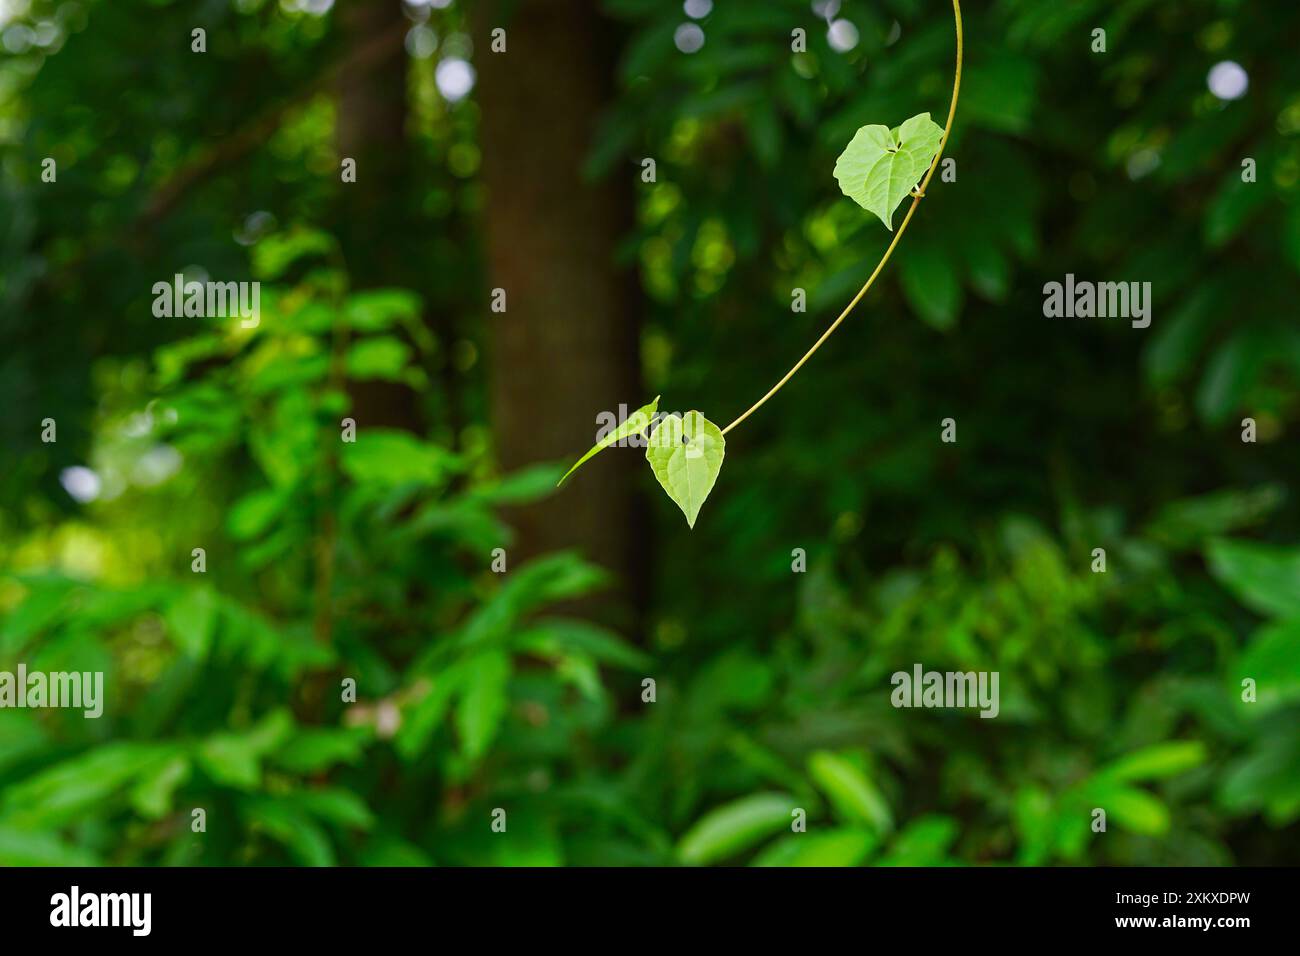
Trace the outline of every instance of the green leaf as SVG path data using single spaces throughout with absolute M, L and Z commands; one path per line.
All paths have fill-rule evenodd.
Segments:
M 588 656 L 594 660 L 624 668 L 645 670 L 653 663 L 652 657 L 629 644 L 612 632 L 584 621 L 555 618 L 535 622 L 514 635 L 512 643 L 520 649 L 550 657 L 566 652 L 575 652 Z
M 1233 683 L 1235 687 L 1241 678 L 1250 677 L 1257 682 L 1257 706 L 1262 710 L 1300 697 L 1300 618 L 1266 625 L 1256 631 L 1237 665 Z
M 530 561 L 511 571 L 498 591 L 469 618 L 456 645 L 467 648 L 503 640 L 513 632 L 520 617 L 530 611 L 549 603 L 571 599 L 589 594 L 606 583 L 609 575 L 603 568 L 584 562 L 572 552 L 557 552 Z
M 294 722 L 286 710 L 280 710 L 269 714 L 247 732 L 215 734 L 200 742 L 195 752 L 196 761 L 210 777 L 218 783 L 240 789 L 250 790 L 256 788 L 261 780 L 261 758 L 281 746 L 291 735 Z
M 1286 492 L 1282 484 L 1270 483 L 1247 489 L 1227 489 L 1198 496 L 1175 500 L 1163 506 L 1143 532 L 1167 547 L 1200 546 L 1206 539 L 1260 523 L 1285 502 Z
M 402 325 L 420 319 L 421 301 L 418 295 L 407 290 L 394 288 L 361 291 L 350 296 L 345 305 L 344 312 L 349 326 L 354 330 L 364 332 L 375 332 L 387 330 L 397 325 Z
M 892 213 L 928 171 L 943 136 L 943 128 L 933 122 L 928 112 L 914 116 L 893 130 L 881 125 L 869 125 L 860 128 L 836 162 L 834 174 L 844 194 L 866 209 L 876 214 L 892 232 Z
M 1300 789 L 1293 771 L 1294 766 L 1300 765 L 1300 735 L 1293 725 L 1284 724 L 1261 738 L 1249 754 L 1229 765 L 1218 795 L 1219 804 L 1230 811 L 1241 812 L 1264 808 L 1276 827 L 1300 816 Z
M 297 863 L 308 866 L 332 866 L 336 864 L 336 857 L 327 833 L 307 814 L 296 809 L 285 802 L 263 798 L 255 798 L 247 801 L 241 809 L 245 820 L 251 829 L 263 831 L 284 846 Z
M 169 748 L 115 741 L 38 771 L 35 775 L 6 786 L 0 806 L 0 816 L 17 827 L 36 829 L 61 825 L 84 818 L 94 810 L 103 812 L 121 790 L 137 781 L 142 774 L 152 771 L 165 756 L 170 756 Z
M 1235 334 L 1227 343 L 1212 354 L 1199 385 L 1195 401 L 1198 412 L 1207 423 L 1218 426 L 1226 422 L 1233 410 L 1245 406 L 1249 390 L 1258 379 L 1266 360 L 1275 352 L 1276 344 L 1273 339 L 1254 330 L 1246 329 Z
M 180 593 L 170 604 L 165 613 L 165 620 L 169 630 L 180 649 L 197 660 L 205 659 L 215 631 L 217 619 L 217 601 L 211 587 L 190 588 Z
M 1050 855 L 1053 842 L 1053 808 L 1051 799 L 1045 790 L 1035 785 L 1024 785 L 1016 792 L 1012 805 L 1012 817 L 1018 837 L 1019 845 L 1016 861 L 1019 865 L 1034 866 L 1042 865 Z
M 771 694 L 774 680 L 773 669 L 769 660 L 744 649 L 729 649 L 702 666 L 696 673 L 694 696 L 698 707 L 711 711 L 718 710 L 750 711 L 762 707 Z
M 808 759 L 809 774 L 830 800 L 837 813 L 851 822 L 867 823 L 880 833 L 888 832 L 894 823 L 889 808 L 877 789 L 860 769 L 844 757 L 825 751 L 818 751 Z
M 294 794 L 291 799 L 295 805 L 318 819 L 344 827 L 370 831 L 376 820 L 365 801 L 349 790 L 333 787 L 311 790 L 304 790 Z
M 1186 375 L 1192 368 L 1214 329 L 1217 317 L 1221 314 L 1226 283 L 1210 280 L 1191 290 L 1185 300 L 1164 323 L 1155 330 L 1155 335 L 1143 358 L 1148 378 L 1156 385 L 1167 385 Z
M 968 277 L 972 286 L 980 295 L 993 302 L 1004 302 L 1010 290 L 1011 276 L 1011 264 L 999 248 L 981 235 L 978 240 L 962 246 L 960 250 L 966 264 Z
M 78 867 L 100 865 L 94 855 L 78 847 L 65 843 L 54 833 L 36 832 L 23 828 L 0 826 L 0 866 Z
M 475 855 L 475 861 L 488 866 L 556 867 L 565 865 L 565 848 L 554 823 L 530 809 L 524 809 L 517 812 L 513 811 L 508 816 L 508 840 L 486 835 L 487 845 L 484 851 Z
M 189 778 L 191 771 L 190 760 L 179 754 L 170 759 L 159 763 L 155 768 L 141 775 L 131 792 L 132 805 L 142 815 L 151 819 L 160 819 L 172 810 L 174 791 Z
M 243 789 L 255 789 L 260 781 L 260 767 L 257 755 L 244 745 L 240 738 L 224 735 L 203 743 L 197 754 L 198 762 L 212 778 L 219 783 Z
M 1138 834 L 1150 836 L 1160 836 L 1168 830 L 1170 823 L 1169 811 L 1162 801 L 1141 789 L 1125 787 L 1105 791 L 1099 798 L 1099 805 L 1117 822 L 1123 827 Z
M 28 641 L 55 626 L 62 620 L 70 603 L 67 599 L 76 589 L 76 583 L 55 575 L 48 578 L 21 581 L 27 593 L 27 597 L 13 609 L 6 609 L 6 613 L 0 621 L 0 655 L 8 656 L 17 655 Z
M 664 418 L 653 432 L 646 450 L 646 457 L 659 483 L 682 510 L 692 528 L 702 505 L 713 487 L 721 467 L 725 451 L 725 439 L 720 429 L 697 411 L 689 411 L 685 417 L 671 415 Z
M 543 463 L 526 468 L 474 488 L 472 494 L 473 501 L 496 505 L 507 505 L 526 504 L 543 498 L 552 493 L 557 485 L 556 476 L 560 469 L 554 463 Z
M 736 800 L 705 814 L 678 842 L 677 853 L 685 863 L 705 864 L 730 857 L 752 846 L 790 824 L 795 804 L 790 795 L 774 793 L 760 793 Z
M 1272 194 L 1267 190 L 1259 189 L 1256 184 L 1243 182 L 1239 170 L 1232 170 L 1205 212 L 1204 233 L 1209 246 L 1217 248 L 1224 246 L 1240 232 L 1254 215 L 1271 202 Z
M 10 711 L 0 723 L 0 773 L 4 772 L 8 767 L 49 746 L 50 734 L 44 730 L 41 722 L 37 720 L 35 711 Z
M 288 496 L 279 489 L 267 487 L 255 490 L 237 500 L 231 507 L 227 519 L 227 527 L 232 537 L 239 541 L 248 541 L 260 535 L 272 526 L 289 502 Z
M 440 481 L 456 464 L 455 457 L 444 449 L 408 433 L 395 429 L 374 427 L 359 432 L 355 443 L 343 444 L 341 467 L 354 481 L 365 484 L 396 485 L 405 483 L 430 484 Z
M 936 244 L 922 241 L 915 244 L 899 263 L 899 274 L 902 291 L 909 305 L 927 324 L 941 331 L 952 329 L 962 306 L 962 288 L 959 276 L 944 250 Z
M 486 752 L 507 710 L 508 703 L 507 686 L 511 671 L 511 659 L 502 651 L 491 651 L 478 656 L 467 662 L 463 690 L 456 711 L 456 722 L 464 753 L 471 759 L 477 759 Z
M 404 758 L 409 760 L 419 755 L 430 740 L 443 719 L 455 693 L 459 690 L 465 667 L 463 662 L 449 668 L 434 678 L 430 686 L 421 697 L 406 709 L 401 726 L 395 739 L 396 750 Z
M 346 369 L 348 377 L 358 380 L 377 379 L 399 382 L 412 354 L 410 347 L 394 336 L 378 336 L 358 341 L 352 345 L 346 357 Z
M 582 465 L 599 452 L 613 444 L 645 431 L 654 419 L 660 396 L 656 396 L 652 402 L 638 409 L 616 428 L 599 441 L 570 468 L 557 482 L 557 487 Z
M 750 865 L 758 867 L 854 867 L 860 865 L 876 845 L 877 839 L 870 831 L 844 828 L 839 828 L 821 833 L 792 833 L 782 838 L 760 852 Z
M 1223 539 L 1212 542 L 1208 549 L 1209 566 L 1213 575 L 1234 593 L 1243 604 L 1264 615 L 1285 618 L 1300 618 L 1300 550 L 1250 542 Z
M 325 257 L 337 247 L 334 239 L 324 231 L 300 227 L 283 232 L 265 236 L 252 247 L 252 271 L 260 280 L 274 280 L 283 275 L 294 262 L 304 258 Z
M 396 838 L 371 840 L 361 848 L 360 865 L 368 867 L 428 867 L 434 865 L 434 860 L 420 848 Z
M 948 850 L 958 835 L 958 826 L 954 818 L 938 815 L 926 815 L 915 820 L 900 832 L 890 848 L 889 853 L 878 860 L 877 866 L 937 866 L 948 862 Z
M 1110 780 L 1127 782 L 1154 779 L 1173 776 L 1200 765 L 1206 760 L 1205 746 L 1200 741 L 1173 741 L 1147 747 L 1123 756 L 1099 772 Z
M 315 728 L 300 731 L 276 751 L 271 758 L 275 765 L 293 772 L 305 774 L 320 772 L 339 763 L 354 765 L 361 760 L 367 738 L 366 733 L 359 728 Z
M 961 93 L 961 108 L 965 123 L 977 124 L 998 132 L 1023 133 L 1029 129 L 1037 98 L 1038 80 L 1038 66 L 1032 59 L 1015 55 L 1010 49 L 1004 49 L 995 57 L 984 58 L 971 65 L 963 77 Z

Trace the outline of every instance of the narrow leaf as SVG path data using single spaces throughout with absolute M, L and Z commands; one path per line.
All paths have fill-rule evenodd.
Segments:
M 1100 772 L 1110 780 L 1128 782 L 1157 779 L 1173 776 L 1196 767 L 1206 760 L 1206 749 L 1200 741 L 1172 741 L 1154 745 L 1129 753 L 1115 761 Z
M 1170 815 L 1168 809 L 1162 801 L 1141 789 L 1126 787 L 1120 787 L 1105 793 L 1099 803 L 1120 826 L 1139 834 L 1149 836 L 1159 836 L 1167 832 L 1170 826 Z
M 821 833 L 793 833 L 781 838 L 760 852 L 749 865 L 756 867 L 853 867 L 860 865 L 877 844 L 877 837 L 869 831 L 849 828 L 837 828 Z
M 646 430 L 653 420 L 660 396 L 656 396 L 652 402 L 635 411 L 622 423 L 598 442 L 571 467 L 557 482 L 557 487 L 562 484 L 571 474 L 592 457 L 609 446 Z
M 775 793 L 761 793 L 744 797 L 711 811 L 698 821 L 681 839 L 678 845 L 678 854 L 685 863 L 705 864 L 730 857 L 761 842 L 769 836 L 789 826 L 796 803 L 789 795 Z
M 847 759 L 831 752 L 820 751 L 813 754 L 808 761 L 809 774 L 830 800 L 839 816 L 853 823 L 867 823 L 879 833 L 888 832 L 894 824 L 888 805 L 877 789 L 863 772 Z
M 477 656 L 468 662 L 464 688 L 456 710 L 456 723 L 464 755 L 477 761 L 486 753 L 508 709 L 508 684 L 511 673 L 511 658 L 503 652 L 493 650 Z

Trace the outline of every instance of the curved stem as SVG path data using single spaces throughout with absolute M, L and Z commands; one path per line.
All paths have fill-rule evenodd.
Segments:
M 892 255 L 911 219 L 939 163 L 953 124 L 958 101 L 961 77 L 963 49 L 963 34 L 959 0 L 953 0 L 956 36 L 956 63 L 952 98 L 946 124 L 937 151 L 925 176 L 913 194 L 913 201 L 904 218 L 883 256 L 865 283 L 832 324 L 793 367 L 764 395 L 747 410 L 722 430 L 724 435 L 741 423 L 779 391 L 814 354 L 853 310 L 871 287 Z

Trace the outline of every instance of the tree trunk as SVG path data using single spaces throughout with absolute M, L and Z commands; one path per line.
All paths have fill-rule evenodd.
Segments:
M 356 162 L 356 182 L 339 182 L 334 225 L 353 288 L 398 287 L 421 291 L 420 271 L 411 254 L 411 245 L 427 226 L 419 221 L 413 187 L 412 155 L 407 136 L 407 58 L 402 38 L 410 25 L 397 0 L 351 0 L 339 8 L 341 34 L 351 51 L 380 48 L 385 54 L 343 69 L 338 78 L 338 113 L 336 141 L 340 157 Z M 417 394 L 403 385 L 382 381 L 351 382 L 352 414 L 360 426 L 389 426 L 422 433 L 423 423 Z
M 474 34 L 485 186 L 489 287 L 506 290 L 506 312 L 487 312 L 490 347 L 491 406 L 499 459 L 506 471 L 541 461 L 572 461 L 595 441 L 597 413 L 645 403 L 640 384 L 635 278 L 615 264 L 615 250 L 633 224 L 633 174 L 613 174 L 601 183 L 585 182 L 581 170 L 597 138 L 600 117 L 613 95 L 617 37 L 591 0 L 528 0 L 499 4 L 485 1 L 475 4 Z M 634 449 L 612 449 L 589 464 L 557 494 L 510 516 L 519 533 L 514 559 L 564 547 L 575 547 L 616 574 L 625 606 L 637 611 L 644 597 L 645 519 L 635 492 L 644 457 Z M 491 30 L 505 28 L 507 52 L 491 52 Z

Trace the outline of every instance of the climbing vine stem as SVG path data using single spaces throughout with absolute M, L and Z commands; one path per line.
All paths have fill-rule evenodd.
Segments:
M 952 128 L 957 107 L 961 80 L 963 51 L 963 31 L 959 0 L 953 0 L 956 38 L 956 61 L 952 96 L 947 119 L 937 151 L 921 183 L 913 192 L 913 200 L 903 220 L 881 259 L 859 291 L 814 344 L 775 385 L 746 411 L 721 430 L 723 436 L 744 421 L 778 392 L 818 350 L 860 302 L 885 267 L 906 229 L 938 166 Z
M 940 128 L 926 112 L 910 117 L 894 129 L 876 123 L 860 127 L 837 161 L 833 172 L 843 192 L 892 230 L 893 216 L 910 191 L 912 202 L 880 261 L 852 300 L 799 361 L 764 396 L 723 430 L 696 411 L 667 415 L 658 414 L 658 398 L 629 415 L 618 427 L 597 435 L 597 443 L 559 479 L 558 485 L 599 452 L 632 436 L 648 435 L 645 455 L 656 479 L 693 527 L 704 502 L 714 486 L 725 456 L 725 434 L 749 417 L 783 387 L 817 351 L 861 301 L 885 267 L 912 218 L 940 162 L 954 121 L 960 88 L 963 48 L 962 24 L 959 0 L 953 0 L 956 35 L 956 63 L 952 98 L 945 127 Z

